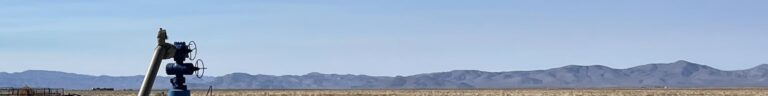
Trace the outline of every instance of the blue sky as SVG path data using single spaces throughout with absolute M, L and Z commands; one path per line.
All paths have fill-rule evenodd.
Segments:
M 726 70 L 744 69 L 768 62 L 768 10 L 768 1 L 760 0 L 582 0 L 380 0 L 264 0 L 199 1 L 177 0 L 85 1 L 44 1 L 12 0 L 0 2 L 0 67 L 1 72 L 16 72 L 32 69 L 61 71 L 94 75 L 110 75 L 123 76 L 144 74 L 155 44 L 155 36 L 159 27 L 166 28 L 171 41 L 196 41 L 199 45 L 199 57 L 205 60 L 211 75 L 220 75 L 236 72 L 243 72 L 252 74 L 295 75 L 312 72 L 393 76 L 464 69 L 491 71 L 537 70 L 572 65 L 604 65 L 615 68 L 626 68 L 643 64 L 671 62 L 678 60 L 686 60 Z

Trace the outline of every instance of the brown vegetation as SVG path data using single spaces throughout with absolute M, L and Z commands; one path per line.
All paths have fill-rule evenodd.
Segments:
M 768 95 L 768 89 L 493 89 L 471 90 L 428 90 L 423 90 L 214 90 L 214 96 L 763 96 Z M 80 94 L 86 96 L 134 96 L 138 92 L 132 91 L 67 91 L 70 93 Z M 193 90 L 193 96 L 204 96 L 206 91 L 204 90 Z M 152 95 L 158 95 L 165 92 L 161 91 L 154 91 Z

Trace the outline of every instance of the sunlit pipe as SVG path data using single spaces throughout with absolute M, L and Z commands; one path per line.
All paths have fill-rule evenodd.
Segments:
M 167 38 L 166 31 L 160 27 L 160 31 L 158 33 L 158 44 L 155 49 L 154 52 L 153 56 L 146 74 L 141 87 L 139 90 L 138 96 L 149 96 L 149 95 L 151 91 L 157 74 L 158 69 L 161 64 L 160 64 L 163 59 L 168 59 L 172 57 L 175 50 L 175 49 L 172 44 L 166 43 L 165 41 Z

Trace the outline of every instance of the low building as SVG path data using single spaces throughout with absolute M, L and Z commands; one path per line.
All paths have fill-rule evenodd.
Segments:
M 92 88 L 93 91 L 114 91 L 114 88 Z

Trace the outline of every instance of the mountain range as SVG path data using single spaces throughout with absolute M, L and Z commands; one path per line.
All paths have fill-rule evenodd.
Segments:
M 666 63 L 654 63 L 623 69 L 617 69 L 599 65 L 582 66 L 578 65 L 570 65 L 562 67 L 542 70 L 521 71 L 490 72 L 475 70 L 456 70 L 445 72 L 426 73 L 407 76 L 375 76 L 361 75 L 310 73 L 303 75 L 284 75 L 280 76 L 270 75 L 253 75 L 245 73 L 235 73 L 214 77 L 205 77 L 201 79 L 187 79 L 189 87 L 201 89 L 213 86 L 218 89 L 360 89 L 439 88 L 605 88 L 622 87 L 626 88 L 645 87 L 768 87 L 768 64 L 763 64 L 749 69 L 726 71 L 703 65 L 681 60 L 676 62 Z M 23 86 L 77 89 L 85 89 L 99 87 L 103 88 L 134 89 L 139 87 L 143 76 L 95 76 L 44 70 L 29 70 L 21 72 L 10 73 L 0 72 L 0 87 L 19 87 Z M 165 89 L 171 85 L 167 81 L 171 78 L 159 76 L 155 82 L 155 89 Z

